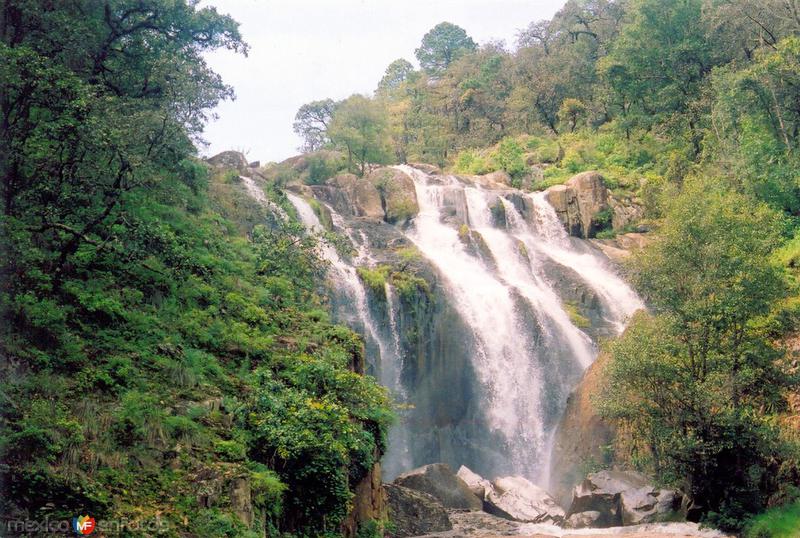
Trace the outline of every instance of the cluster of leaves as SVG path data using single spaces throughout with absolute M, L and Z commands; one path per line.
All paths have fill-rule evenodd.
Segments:
M 17 0 L 4 4 L 0 67 L 2 217 L 0 298 L 1 508 L 10 519 L 65 519 L 88 512 L 98 519 L 142 523 L 161 518 L 165 535 L 240 536 L 287 533 L 315 536 L 338 529 L 355 486 L 382 450 L 389 412 L 384 391 L 360 373 L 362 343 L 351 331 L 331 324 L 315 289 L 322 267 L 315 242 L 298 223 L 282 221 L 248 198 L 235 173 L 209 170 L 194 157 L 193 139 L 211 107 L 231 92 L 203 62 L 202 51 L 220 47 L 246 51 L 233 20 L 188 1 L 125 0 L 60 2 Z M 257 522 L 251 530 L 235 515 L 229 493 L 231 480 L 247 479 Z M 290 210 L 287 199 L 270 190 L 272 201 Z
M 709 180 L 692 179 L 670 204 L 656 243 L 636 258 L 634 280 L 653 308 L 653 314 L 639 313 L 622 337 L 608 346 L 612 357 L 602 408 L 606 416 L 632 424 L 644 456 L 637 458 L 665 482 L 678 485 L 700 504 L 708 520 L 730 529 L 738 529 L 748 515 L 758 511 L 779 488 L 781 462 L 795 468 L 791 447 L 782 445 L 775 417 L 786 407 L 786 389 L 794 385 L 771 338 L 785 329 L 767 321 L 785 294 L 786 281 L 779 266 L 770 258 L 785 223 L 778 212 L 741 194 L 734 193 Z

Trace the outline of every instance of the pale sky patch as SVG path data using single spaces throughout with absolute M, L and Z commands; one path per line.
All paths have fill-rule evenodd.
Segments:
M 215 5 L 220 13 L 227 13 L 241 23 L 241 32 L 251 48 L 248 58 L 226 51 L 218 51 L 207 55 L 208 63 L 236 90 L 237 100 L 222 103 L 215 111 L 220 118 L 207 126 L 204 137 L 210 144 L 200 152 L 207 156 L 228 149 L 242 150 L 250 160 L 279 161 L 296 154 L 300 141 L 291 129 L 296 110 L 306 102 L 328 97 L 338 100 L 355 93 L 371 95 L 389 63 L 398 58 L 404 58 L 417 65 L 414 53 L 424 34 L 439 22 L 448 21 L 463 27 L 478 44 L 501 39 L 511 48 L 515 42 L 517 32 L 534 20 L 549 19 L 564 4 L 564 0 L 442 0 L 346 0 L 336 1 L 314 0 L 205 0 L 201 5 Z

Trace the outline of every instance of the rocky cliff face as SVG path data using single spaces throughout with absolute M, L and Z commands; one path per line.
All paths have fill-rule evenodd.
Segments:
M 608 357 L 602 354 L 587 371 L 582 381 L 570 397 L 555 436 L 551 464 L 551 489 L 557 501 L 563 506 L 570 506 L 573 488 L 582 482 L 588 472 L 601 465 L 609 465 L 611 457 L 608 446 L 614 438 L 614 429 L 597 414 L 594 400 L 602 389 L 604 365 L 608 363 Z

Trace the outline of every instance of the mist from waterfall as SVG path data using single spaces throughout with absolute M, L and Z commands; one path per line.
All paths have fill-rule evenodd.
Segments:
M 384 456 L 384 475 L 390 478 L 411 467 L 427 463 L 420 454 L 452 447 L 439 457 L 480 470 L 484 475 L 519 474 L 547 486 L 552 437 L 569 394 L 598 353 L 592 337 L 574 323 L 553 274 L 566 274 L 580 281 L 599 299 L 603 320 L 611 332 L 620 332 L 629 316 L 643 305 L 637 296 L 614 271 L 601 253 L 584 242 L 569 237 L 542 193 L 529 194 L 510 188 L 489 188 L 455 176 L 431 176 L 415 168 L 403 165 L 395 167 L 412 178 L 420 211 L 399 233 L 414 245 L 440 276 L 441 294 L 465 328 L 462 334 L 454 336 L 468 355 L 476 386 L 470 407 L 479 409 L 471 423 L 436 432 L 438 409 L 415 409 L 416 422 L 428 424 L 414 429 L 401 420 L 390 432 L 388 453 Z M 344 257 L 323 242 L 319 252 L 327 261 L 334 316 L 364 336 L 373 373 L 399 402 L 414 405 L 421 396 L 403 382 L 411 350 L 405 349 L 400 327 L 401 307 L 394 287 L 387 281 L 380 306 L 359 278 L 356 268 L 376 266 L 369 239 L 348 220 L 326 204 L 337 232 L 350 240 L 354 255 Z M 286 194 L 309 232 L 323 231 L 320 220 L 307 200 L 291 192 Z M 445 379 L 438 379 L 439 401 L 450 390 Z M 529 209 L 524 215 L 518 206 L 521 199 Z

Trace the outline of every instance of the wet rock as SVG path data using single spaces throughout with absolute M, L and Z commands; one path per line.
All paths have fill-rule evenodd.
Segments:
M 345 190 L 331 185 L 312 185 L 304 188 L 311 192 L 313 197 L 318 201 L 329 206 L 340 215 L 347 217 L 354 216 L 354 205 L 351 198 Z
M 426 493 L 394 484 L 385 484 L 384 489 L 386 496 L 389 517 L 393 525 L 393 529 L 389 535 L 398 538 L 423 535 L 429 533 L 447 531 L 452 529 L 452 525 L 445 509 L 437 499 Z
M 458 233 L 460 241 L 463 243 L 467 251 L 474 256 L 482 260 L 489 267 L 496 269 L 497 265 L 491 250 L 480 232 L 471 229 L 464 223 L 459 229 Z
M 451 188 L 447 187 L 442 190 L 442 219 L 444 223 L 459 225 L 467 224 L 469 222 L 468 213 L 468 208 L 464 190 L 460 188 Z
M 506 228 L 507 224 L 507 219 L 506 214 L 505 207 L 500 197 L 498 197 L 490 206 L 490 210 L 492 218 L 492 223 L 494 227 L 501 228 Z
M 365 477 L 355 486 L 351 512 L 342 525 L 342 535 L 348 538 L 356 536 L 359 528 L 370 521 L 379 521 L 387 519 L 386 495 L 381 482 L 381 463 L 375 463 Z M 381 453 L 377 449 L 372 452 L 376 461 L 380 459 Z
M 482 477 L 465 466 L 462 465 L 457 472 L 457 476 L 463 480 L 474 494 L 481 500 L 485 500 L 487 493 L 493 489 L 493 487 L 490 481 Z
M 429 175 L 441 175 L 442 171 L 438 166 L 430 164 L 424 163 L 408 163 L 408 165 L 421 171 Z
M 578 529 L 592 527 L 598 527 L 598 521 L 602 518 L 602 514 L 597 511 L 587 511 L 573 514 L 565 520 L 564 525 L 565 528 L 574 529 Z
M 482 510 L 483 502 L 474 494 L 466 483 L 453 472 L 449 465 L 442 463 L 428 465 L 403 473 L 394 480 L 394 484 L 433 495 L 445 508 L 475 510 Z
M 522 522 L 541 523 L 545 522 L 560 523 L 564 520 L 565 512 L 546 491 L 522 477 L 516 476 L 497 478 L 492 483 L 492 487 L 486 494 L 485 508 L 487 512 L 504 518 Z
M 254 519 L 254 512 L 251 500 L 251 491 L 249 479 L 245 477 L 238 477 L 231 480 L 229 487 L 229 496 L 231 504 L 231 509 L 248 528 L 252 527 Z
M 658 489 L 649 484 L 646 476 L 630 471 L 603 471 L 591 474 L 575 489 L 568 518 L 578 514 L 584 514 L 574 520 L 592 519 L 592 526 L 603 527 L 649 523 L 679 517 L 683 496 L 674 491 Z M 599 516 L 587 516 L 585 512 L 599 512 Z
M 414 182 L 409 176 L 400 170 L 384 167 L 377 169 L 369 174 L 367 181 L 373 185 L 380 194 L 381 202 L 384 212 L 384 221 L 393 224 L 402 224 L 417 214 L 419 209 Z
M 603 384 L 604 370 L 608 362 L 608 354 L 601 354 L 588 370 L 578 386 L 568 400 L 554 439 L 551 467 L 551 487 L 557 501 L 564 506 L 569 506 L 572 500 L 573 490 L 584 479 L 586 465 L 611 465 L 613 455 L 605 449 L 614 439 L 615 430 L 611 424 L 601 418 L 597 412 L 594 401 Z
M 521 193 L 517 192 L 512 192 L 505 195 L 505 198 L 510 201 L 525 220 L 526 222 L 531 223 L 535 222 L 535 209 L 532 201 L 529 196 L 525 196 Z

